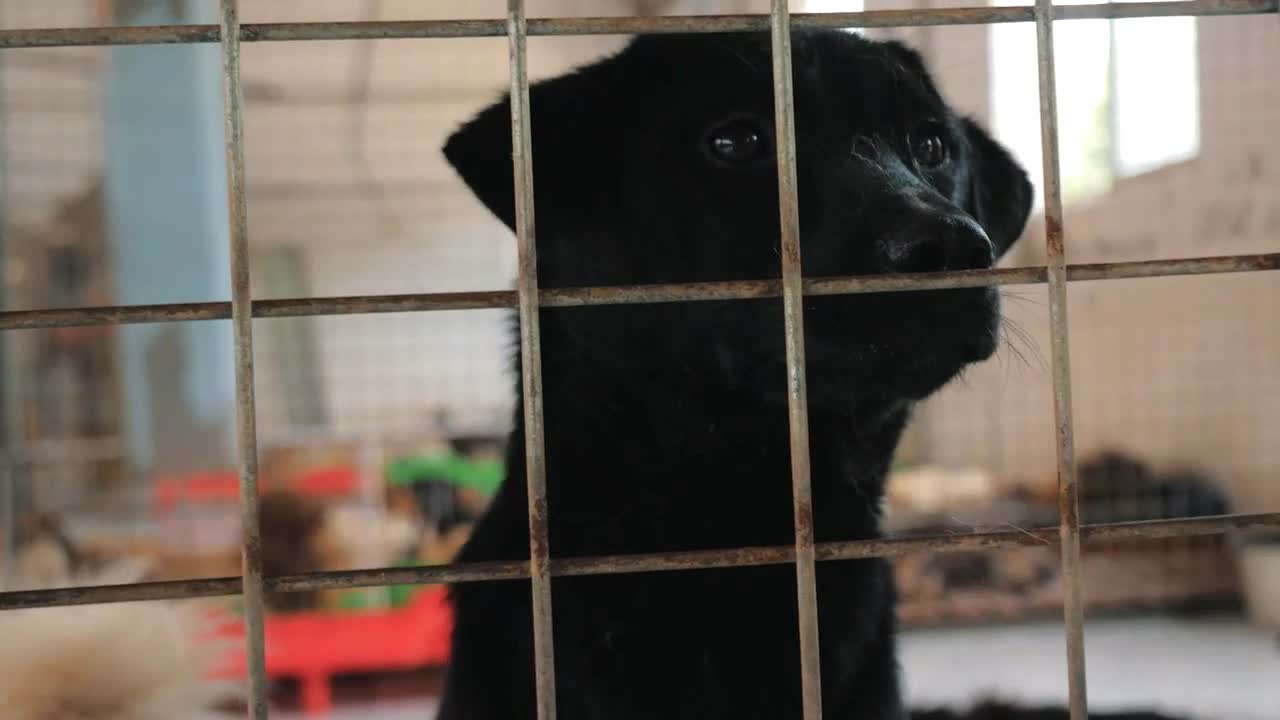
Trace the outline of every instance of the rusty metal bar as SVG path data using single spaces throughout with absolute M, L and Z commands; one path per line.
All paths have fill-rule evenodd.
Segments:
M 803 719 L 822 720 L 820 657 L 810 458 L 810 444 L 803 313 L 803 286 L 797 182 L 796 136 L 792 68 L 791 27 L 788 0 L 772 0 L 770 25 L 779 209 L 782 288 L 788 416 L 794 524 L 794 542 Z
M 386 586 L 397 584 L 443 584 L 528 579 L 530 566 L 524 562 L 494 562 L 399 568 L 383 568 L 306 574 L 266 578 L 264 587 L 273 592 L 307 591 Z M 717 550 L 553 559 L 550 564 L 552 577 L 679 571 L 717 568 L 787 564 L 795 561 L 794 545 Z M 1020 547 L 1047 547 L 1057 542 L 1061 531 L 1056 527 L 991 532 L 820 543 L 815 545 L 815 559 L 819 562 L 902 556 L 911 554 L 993 550 Z M 236 595 L 241 591 L 242 577 L 224 577 L 188 580 L 0 592 L 0 611 L 43 607 Z M 1280 527 L 1280 512 L 1088 525 L 1081 527 L 1082 542 L 1090 544 L 1212 535 L 1264 527 Z
M 260 300 L 253 303 L 254 318 L 278 318 L 406 312 L 447 311 L 517 307 L 517 293 L 510 291 L 459 292 Z M 774 280 L 554 289 L 539 289 L 540 306 L 556 307 L 773 298 L 781 296 L 781 282 Z M 229 319 L 231 304 L 224 302 L 191 303 L 11 311 L 0 312 L 0 330 Z M 811 278 L 803 280 L 804 294 L 814 296 L 1006 285 L 1042 284 L 1047 281 L 1046 268 L 1027 267 L 878 276 Z M 1254 272 L 1280 269 L 1280 252 L 1232 256 L 1067 265 L 1067 281 L 1085 281 Z
M 1063 579 L 1065 636 L 1068 665 L 1069 704 L 1071 720 L 1088 720 L 1084 646 L 1084 629 L 1078 491 L 1075 470 L 1066 265 L 1059 161 L 1052 0 L 1036 0 L 1035 17 L 1044 184 L 1047 287 L 1049 304 L 1052 377 L 1056 436 L 1061 558 Z
M 239 15 L 238 0 L 221 0 L 222 58 L 227 185 L 230 236 L 229 241 L 232 286 L 230 306 L 235 348 L 235 407 L 242 533 L 242 588 L 248 676 L 248 709 L 251 720 L 268 720 L 268 693 L 265 662 L 263 566 L 259 517 L 259 494 L 252 326 L 252 310 L 244 158 L 243 92 L 241 84 Z
M 270 23 L 242 25 L 239 36 L 244 42 L 428 38 L 499 37 L 506 35 L 506 23 L 500 19 L 452 20 Z M 731 14 L 694 16 L 544 18 L 527 20 L 528 35 L 544 36 L 755 31 L 767 31 L 770 22 L 767 15 Z M 0 30 L 0 48 L 197 43 L 219 42 L 218 25 L 159 25 L 138 27 L 49 28 Z M 855 27 L 910 27 L 914 26 L 987 24 L 1034 21 L 1034 12 L 1031 6 L 986 7 L 969 7 L 802 14 L 793 15 L 792 26 L 796 29 Z M 1144 2 L 1062 6 L 1053 8 L 1054 19 L 1108 19 L 1146 17 L 1238 15 L 1278 12 L 1278 0 L 1192 0 L 1176 2 Z
M 6 450 L 0 456 L 0 544 L 0 587 L 12 587 L 17 573 L 16 563 L 17 527 L 17 488 L 15 467 L 16 463 L 7 449 L 1 448 Z
M 544 423 L 535 212 L 532 162 L 530 92 L 527 68 L 527 20 L 524 0 L 508 0 L 507 30 L 509 49 L 511 130 L 516 230 L 518 249 L 518 304 L 523 423 L 528 510 L 534 663 L 537 719 L 556 720 L 555 676 Z

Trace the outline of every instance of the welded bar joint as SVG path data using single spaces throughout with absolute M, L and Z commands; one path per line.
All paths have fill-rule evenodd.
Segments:
M 501 19 L 456 20 L 315 22 L 244 24 L 239 32 L 242 42 L 485 37 L 500 37 L 506 34 L 506 23 Z M 527 20 L 528 34 L 544 36 L 762 31 L 769 28 L 769 17 L 757 14 L 689 16 L 543 18 Z M 219 42 L 218 25 L 158 25 L 139 27 L 53 28 L 0 30 L 0 48 L 197 43 Z M 1029 6 L 975 6 L 967 7 L 796 14 L 791 25 L 796 29 L 990 24 L 1034 21 L 1034 9 Z M 1187 0 L 1175 2 L 1142 2 L 1060 6 L 1052 9 L 1055 19 L 1110 19 L 1144 17 L 1240 15 L 1278 12 L 1278 0 Z
M 230 236 L 229 241 L 232 288 L 230 306 L 235 348 L 235 410 L 242 532 L 243 613 L 246 636 L 249 716 L 254 720 L 266 720 L 268 716 L 268 693 L 265 661 L 263 565 L 259 516 L 259 495 L 252 329 L 252 309 L 244 162 L 243 92 L 241 82 L 238 0 L 221 0 L 221 33 L 227 185 Z
M 534 197 L 532 162 L 530 92 L 527 65 L 527 24 L 524 0 L 508 0 L 507 32 L 509 40 L 511 129 L 516 230 L 518 249 L 518 302 L 523 416 L 530 543 L 530 575 L 536 704 L 537 720 L 554 720 L 556 716 L 555 678 L 544 422 Z
M 1075 472 L 1065 250 L 1059 161 L 1052 0 L 1036 0 L 1035 10 L 1045 204 L 1046 264 L 1050 322 L 1051 357 L 1057 456 L 1060 531 L 1064 600 L 1064 620 L 1067 657 L 1069 706 L 1072 720 L 1088 720 L 1085 666 L 1083 603 L 1077 482 Z
M 805 720 L 820 720 L 822 716 L 820 657 L 810 458 L 809 426 L 803 312 L 803 287 L 797 182 L 796 140 L 790 15 L 787 0 L 773 0 L 770 15 L 771 48 L 776 135 L 776 158 L 781 235 L 780 240 L 790 454 L 793 498 L 795 571 L 797 588 L 802 710 Z

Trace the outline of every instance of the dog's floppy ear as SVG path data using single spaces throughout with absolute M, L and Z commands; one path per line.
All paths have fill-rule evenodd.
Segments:
M 453 133 L 447 140 L 443 150 L 446 159 L 477 198 L 496 216 L 510 228 L 514 229 L 514 178 L 512 160 L 511 115 L 509 95 L 487 108 Z
M 592 189 L 591 170 L 608 161 L 610 145 L 600 126 L 617 100 L 613 61 L 606 61 L 571 74 L 533 85 L 530 90 L 531 136 L 538 218 L 554 215 L 556 203 L 591 206 L 585 197 Z M 502 100 L 482 111 L 450 136 L 442 150 L 445 158 L 480 201 L 513 231 L 515 223 L 510 97 L 505 95 Z
M 1032 208 L 1033 189 L 1026 172 L 1008 152 L 974 121 L 966 118 L 962 121 L 971 151 L 969 201 L 966 210 L 984 227 L 994 246 L 998 258 L 1021 236 Z

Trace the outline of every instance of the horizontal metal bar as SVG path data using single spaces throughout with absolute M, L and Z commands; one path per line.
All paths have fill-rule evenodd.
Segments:
M 515 308 L 518 298 L 514 291 L 459 292 L 260 300 L 253 301 L 254 318 L 277 318 L 507 308 Z M 541 307 L 560 307 L 777 298 L 781 296 L 781 280 L 742 281 L 539 290 Z M 231 318 L 229 302 L 201 302 L 191 303 L 0 311 L 0 330 L 218 320 Z M 804 281 L 804 295 L 815 296 L 961 288 L 966 287 L 1039 284 L 1046 283 L 1045 267 L 1021 267 L 1001 269 L 891 275 L 809 278 Z M 1280 266 L 1280 252 L 1248 255 L 1068 265 L 1067 280 L 1080 281 L 1164 277 L 1278 270 Z
M 500 37 L 506 34 L 505 19 L 458 20 L 311 22 L 248 24 L 240 26 L 242 42 L 484 37 Z M 769 15 L 738 14 L 732 15 L 552 18 L 528 19 L 528 35 L 536 36 L 663 34 L 706 32 L 765 31 L 769 28 Z M 158 25 L 154 26 L 27 29 L 0 30 L 0 48 L 203 43 L 219 42 L 219 28 L 215 25 Z M 1033 8 L 1026 6 L 884 10 L 860 12 L 795 14 L 792 19 L 793 29 L 989 24 L 1033 21 Z M 1054 19 L 1104 19 L 1146 17 L 1238 15 L 1278 12 L 1278 0 L 1190 0 L 1178 2 L 1145 2 L 1055 6 Z
M 402 584 L 436 584 L 528 579 L 529 563 L 521 562 L 472 563 L 404 568 L 385 568 L 317 573 L 264 578 L 265 588 L 273 593 L 375 587 Z M 551 559 L 552 576 L 581 576 L 789 564 L 794 562 L 794 545 L 558 559 Z M 0 610 L 236 595 L 242 590 L 240 577 L 214 578 L 115 585 L 0 592 Z M 992 550 L 1024 546 L 1052 546 L 1059 541 L 1058 527 L 993 532 L 821 543 L 815 544 L 816 560 L 822 562 L 927 553 Z M 1211 535 L 1264 527 L 1280 527 L 1280 512 L 1088 525 L 1081 526 L 1081 541 L 1087 544 Z

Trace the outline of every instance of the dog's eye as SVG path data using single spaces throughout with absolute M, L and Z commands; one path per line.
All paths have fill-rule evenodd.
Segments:
M 920 166 L 926 168 L 936 168 L 944 164 L 949 159 L 948 147 L 944 137 L 944 133 L 938 125 L 931 123 L 924 126 L 912 134 L 910 145 L 913 157 Z
M 714 158 L 727 163 L 739 164 L 753 161 L 763 156 L 768 148 L 767 134 L 756 124 L 747 120 L 734 120 L 718 127 L 708 136 L 708 150 Z

